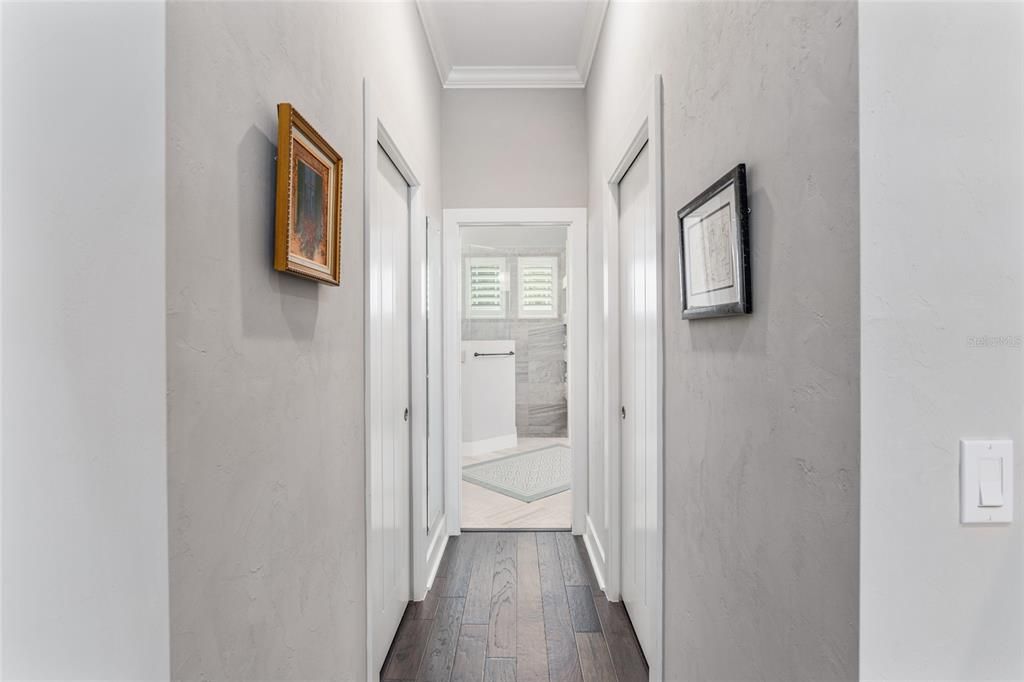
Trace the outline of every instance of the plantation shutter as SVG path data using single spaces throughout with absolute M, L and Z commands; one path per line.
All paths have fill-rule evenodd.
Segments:
M 469 258 L 466 262 L 466 318 L 505 318 L 505 299 L 504 292 L 507 279 L 507 266 L 504 258 Z
M 546 257 L 522 257 L 518 259 L 519 301 L 519 318 L 556 318 L 558 314 L 558 257 Z

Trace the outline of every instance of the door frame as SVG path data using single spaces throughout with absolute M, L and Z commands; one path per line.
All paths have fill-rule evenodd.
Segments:
M 604 203 L 605 333 L 605 399 L 604 404 L 606 480 L 610 508 L 609 547 L 610 560 L 606 564 L 606 588 L 608 599 L 615 601 L 621 600 L 622 554 L 621 426 L 619 410 L 622 403 L 621 387 L 620 336 L 621 330 L 620 307 L 621 276 L 619 266 L 619 184 L 645 145 L 649 148 L 650 210 L 653 220 L 644 240 L 648 253 L 654 253 L 654 273 L 648 273 L 648 281 L 656 293 L 656 331 L 654 340 L 647 336 L 645 343 L 652 344 L 656 360 L 654 370 L 648 373 L 647 380 L 656 387 L 656 427 L 647 433 L 656 446 L 657 493 L 655 547 L 654 616 L 654 651 L 647 653 L 651 680 L 661 680 L 663 676 L 664 630 L 664 369 L 663 210 L 662 80 L 660 74 L 655 76 L 640 107 L 626 123 L 615 165 L 608 177 Z
M 422 185 L 403 151 L 381 118 L 370 80 L 364 78 L 364 143 L 363 147 L 364 257 L 365 433 L 365 468 L 366 638 L 367 680 L 377 682 L 387 651 L 375 652 L 373 618 L 375 610 L 370 578 L 382 571 L 381 558 L 373 530 L 372 463 L 381 446 L 380 435 L 384 429 L 379 405 L 384 391 L 381 373 L 382 265 L 379 233 L 374 228 L 374 213 L 377 196 L 377 146 L 382 147 L 409 186 L 409 271 L 410 485 L 410 583 L 407 587 L 410 600 L 423 598 L 426 593 L 430 563 L 427 556 L 428 548 L 426 509 L 426 288 L 426 242 L 413 237 L 425 233 L 425 216 Z M 442 544 L 433 548 L 437 560 L 433 564 L 434 572 L 444 548 Z
M 445 483 L 445 508 L 449 535 L 459 535 L 461 531 L 462 408 L 461 395 L 461 311 L 460 280 L 462 269 L 461 228 L 467 226 L 500 228 L 510 226 L 544 227 L 558 226 L 567 228 L 566 267 L 569 283 L 567 300 L 568 316 L 567 338 L 568 352 L 568 422 L 572 453 L 572 508 L 571 529 L 574 534 L 582 534 L 586 523 L 587 495 L 588 410 L 587 341 L 587 213 L 585 208 L 497 208 L 493 209 L 445 209 L 442 242 L 443 262 L 443 299 L 444 319 L 443 340 Z

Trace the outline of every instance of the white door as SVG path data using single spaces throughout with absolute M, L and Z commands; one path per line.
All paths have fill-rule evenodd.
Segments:
M 378 611 L 374 615 L 374 652 L 378 665 L 382 664 L 411 595 L 411 555 L 410 478 L 411 464 L 409 407 L 410 403 L 409 292 L 409 246 L 410 224 L 409 187 L 402 175 L 383 149 L 378 146 L 378 169 L 375 214 L 380 242 L 381 264 L 380 281 L 381 301 L 380 322 L 382 394 L 381 415 L 382 430 L 379 462 L 372 462 L 374 513 L 372 529 L 380 570 L 374 578 Z
M 643 649 L 650 657 L 654 652 L 654 583 L 657 486 L 656 458 L 656 397 L 652 369 L 656 372 L 657 332 L 655 246 L 649 244 L 655 218 L 651 210 L 648 150 L 645 145 L 621 180 L 619 186 L 620 301 L 621 433 L 621 595 Z

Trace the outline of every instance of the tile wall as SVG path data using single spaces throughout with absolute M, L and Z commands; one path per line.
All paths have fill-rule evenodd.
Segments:
M 506 308 L 508 317 L 500 319 L 462 319 L 463 340 L 484 340 L 513 339 L 516 345 L 516 426 L 519 437 L 567 437 L 567 386 L 565 379 L 566 326 L 564 322 L 566 300 L 564 289 L 560 294 L 558 319 L 518 319 L 516 294 L 517 258 L 521 256 L 557 256 L 559 260 L 559 281 L 565 276 L 565 249 L 529 247 L 474 249 L 467 245 L 463 251 L 467 256 L 507 257 L 511 285 Z

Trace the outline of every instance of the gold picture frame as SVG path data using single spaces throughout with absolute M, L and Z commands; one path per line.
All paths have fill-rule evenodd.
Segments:
M 343 159 L 290 103 L 279 103 L 279 109 L 274 267 L 276 271 L 286 272 L 336 286 L 340 285 L 342 211 Z

